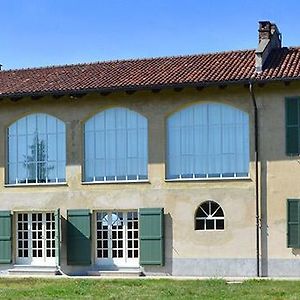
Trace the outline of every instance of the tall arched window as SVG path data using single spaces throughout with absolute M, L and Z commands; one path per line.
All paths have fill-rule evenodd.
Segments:
M 66 143 L 65 124 L 55 117 L 45 114 L 32 114 L 18 120 L 10 126 L 7 131 L 8 137 L 8 158 L 7 162 L 8 168 L 7 184 L 53 183 L 65 182 L 66 152 Z
M 125 108 L 112 108 L 99 113 L 87 121 L 84 128 L 85 140 L 85 164 L 84 181 L 88 182 L 103 181 L 115 181 L 146 180 L 148 177 L 147 172 L 148 160 L 147 119 L 141 115 L 135 112 Z
M 249 162 L 249 118 L 247 113 L 233 107 L 223 104 L 210 103 L 206 104 L 197 104 L 184 109 L 170 116 L 167 121 L 167 133 L 168 137 L 167 152 L 167 172 L 166 177 L 169 179 L 190 179 L 236 177 L 244 177 L 248 176 Z

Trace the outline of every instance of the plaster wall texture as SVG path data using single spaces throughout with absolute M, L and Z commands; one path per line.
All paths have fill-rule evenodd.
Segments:
M 107 96 L 93 94 L 74 100 L 67 96 L 57 99 L 48 96 L 38 100 L 26 98 L 16 102 L 3 100 L 0 104 L 0 209 L 16 211 L 49 211 L 61 208 L 62 217 L 66 218 L 66 209 L 87 208 L 93 210 L 134 210 L 144 207 L 164 207 L 166 216 L 166 267 L 154 270 L 160 272 L 188 275 L 208 275 L 216 273 L 220 265 L 227 266 L 228 276 L 238 276 L 239 271 L 231 272 L 229 267 L 235 265 L 250 276 L 255 275 L 256 246 L 255 241 L 255 187 L 253 110 L 249 93 L 246 88 L 233 86 L 223 89 L 208 87 L 199 92 L 195 89 L 184 89 L 181 93 L 170 90 L 163 90 L 159 93 L 153 93 L 149 91 L 137 92 L 132 95 L 124 93 L 113 93 Z M 165 180 L 166 120 L 168 116 L 186 106 L 196 103 L 203 103 L 212 101 L 229 104 L 248 112 L 250 117 L 250 177 L 246 179 L 169 182 Z M 286 244 L 286 199 L 290 197 L 300 198 L 300 188 L 298 182 L 300 175 L 300 165 L 297 158 L 285 156 L 284 97 L 300 94 L 300 86 L 293 83 L 289 88 L 281 83 L 271 85 L 256 89 L 259 112 L 261 165 L 260 163 L 262 230 L 262 257 L 264 272 L 268 273 L 268 258 L 299 260 L 297 249 L 287 249 Z M 86 120 L 97 113 L 114 106 L 126 107 L 142 114 L 148 119 L 148 171 L 149 183 L 124 183 L 82 184 L 83 154 L 83 125 Z M 46 113 L 57 117 L 66 123 L 67 154 L 66 185 L 5 187 L 6 128 L 19 118 L 33 112 Z M 199 204 L 207 200 L 214 200 L 222 206 L 225 214 L 225 231 L 194 231 L 194 214 Z M 66 264 L 66 253 L 63 239 L 62 264 Z M 183 265 L 190 265 L 193 271 L 187 273 Z M 205 264 L 202 274 L 200 268 L 191 266 Z
M 262 89 L 257 91 L 257 99 L 259 107 L 259 119 L 260 135 L 259 139 L 260 149 L 260 164 L 261 168 L 260 177 L 260 184 L 262 225 L 261 242 L 262 272 L 263 276 L 300 276 L 299 268 L 300 250 L 296 249 L 287 248 L 287 198 L 293 198 L 300 199 L 300 187 L 299 183 L 300 169 L 300 161 L 298 156 L 287 156 L 285 148 L 285 97 L 300 96 L 299 84 L 293 83 L 287 87 L 279 87 L 275 84 L 266 86 Z

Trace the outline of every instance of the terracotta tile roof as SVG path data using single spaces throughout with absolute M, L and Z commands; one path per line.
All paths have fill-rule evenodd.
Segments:
M 264 81 L 290 79 L 300 79 L 300 48 L 280 48 L 272 51 L 265 65 L 264 71 L 259 74 L 255 74 L 255 50 L 235 51 L 198 55 L 143 59 L 102 62 L 87 64 L 69 65 L 4 71 L 0 71 L 0 96 L 34 95 L 56 93 L 71 93 L 86 92 L 95 90 L 104 91 L 134 89 L 157 88 L 169 86 L 176 87 L 194 85 L 217 84 L 239 82 L 246 82 L 252 78 Z

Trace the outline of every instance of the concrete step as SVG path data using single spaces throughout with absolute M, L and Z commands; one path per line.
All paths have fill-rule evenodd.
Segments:
M 25 276 L 33 276 L 37 275 L 42 276 L 57 275 L 60 273 L 57 268 L 56 266 L 40 266 L 20 265 L 14 265 L 14 267 L 13 268 L 8 270 L 8 274 L 10 275 Z
M 113 277 L 139 277 L 143 275 L 143 274 L 140 268 L 120 268 L 122 269 L 114 270 L 98 270 L 88 271 L 88 275 L 91 276 Z

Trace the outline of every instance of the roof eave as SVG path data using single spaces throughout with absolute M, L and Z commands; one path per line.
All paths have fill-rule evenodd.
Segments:
M 186 88 L 209 87 L 227 85 L 242 84 L 240 85 L 247 84 L 251 81 L 257 83 L 265 83 L 283 81 L 293 81 L 300 80 L 300 77 L 286 77 L 280 78 L 262 79 L 258 79 L 254 77 L 249 78 L 245 78 L 238 80 L 209 81 L 194 82 L 174 83 L 165 84 L 145 85 L 136 85 L 124 86 L 118 87 L 118 86 L 107 88 L 102 88 L 76 89 L 57 90 L 43 91 L 38 91 L 22 93 L 6 93 L 0 94 L 0 98 L 19 98 L 35 96 L 35 97 L 54 96 L 59 96 L 76 94 L 77 95 L 91 93 L 101 93 L 122 92 L 131 91 L 154 90 L 162 89 L 181 88 Z

